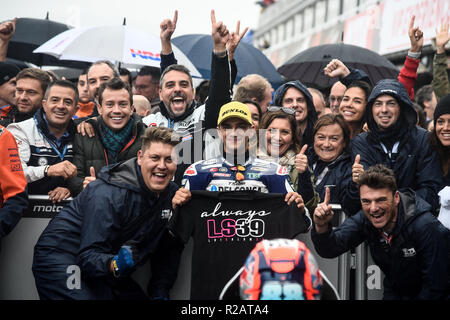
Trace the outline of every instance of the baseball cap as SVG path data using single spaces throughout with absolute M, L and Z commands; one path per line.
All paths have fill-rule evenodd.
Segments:
M 0 86 L 7 82 L 11 79 L 15 77 L 20 71 L 20 70 L 16 65 L 4 62 L 0 62 Z
M 217 124 L 219 125 L 225 120 L 232 117 L 236 117 L 241 119 L 247 122 L 251 125 L 252 125 L 252 120 L 250 111 L 248 107 L 248 106 L 243 103 L 236 101 L 232 101 L 222 106 L 219 112 L 219 115 Z

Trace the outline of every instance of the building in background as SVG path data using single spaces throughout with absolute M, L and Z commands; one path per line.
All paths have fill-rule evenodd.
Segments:
M 386 57 L 398 67 L 402 66 L 409 46 L 408 29 L 412 14 L 416 16 L 415 25 L 420 26 L 424 34 L 424 44 L 421 65 L 418 72 L 422 74 L 422 81 L 426 82 L 432 71 L 432 59 L 434 52 L 432 40 L 435 36 L 435 28 L 439 28 L 442 22 L 450 23 L 450 0 L 387 0 L 383 1 L 367 0 L 276 0 L 263 8 L 259 20 L 258 26 L 253 35 L 253 44 L 264 52 L 277 68 L 294 56 L 304 50 L 317 45 L 342 42 L 359 46 L 372 50 Z

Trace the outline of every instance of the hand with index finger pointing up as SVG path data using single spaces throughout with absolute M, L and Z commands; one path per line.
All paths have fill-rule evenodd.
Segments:
M 315 209 L 313 219 L 314 219 L 315 229 L 317 233 L 323 233 L 327 231 L 329 222 L 331 221 L 334 215 L 330 203 L 330 191 L 329 187 L 326 187 L 325 192 L 324 202 L 320 203 Z

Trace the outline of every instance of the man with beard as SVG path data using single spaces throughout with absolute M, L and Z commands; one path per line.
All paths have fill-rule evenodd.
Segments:
M 370 94 L 366 107 L 366 119 L 369 131 L 361 133 L 354 138 L 351 145 L 353 162 L 359 154 L 359 163 L 355 163 L 353 167 L 353 178 L 355 182 L 363 169 L 376 164 L 383 164 L 394 171 L 398 188 L 410 188 L 431 205 L 434 211 L 439 208 L 439 202 L 438 193 L 442 184 L 442 174 L 437 153 L 432 149 L 429 140 L 429 133 L 422 128 L 416 126 L 417 115 L 409 96 L 404 85 L 397 80 L 391 79 L 385 79 L 379 81 Z
M 220 107 L 231 100 L 230 67 L 226 46 L 231 34 L 222 22 L 217 22 L 213 10 L 211 14 L 212 30 L 212 36 L 214 47 L 212 55 L 211 78 L 209 96 L 205 104 L 201 106 L 196 105 L 192 78 L 188 69 L 181 65 L 160 66 L 162 70 L 159 93 L 160 99 L 160 112 L 147 116 L 141 120 L 148 126 L 162 126 L 172 128 L 181 136 L 183 141 L 180 148 L 183 152 L 179 155 L 182 162 L 178 166 L 174 181 L 180 185 L 184 171 L 190 164 L 202 159 L 205 142 L 203 134 L 207 129 L 215 129 Z M 177 17 L 177 12 L 173 20 L 167 19 L 161 23 L 162 55 L 169 55 L 172 50 L 170 39 L 175 29 Z M 197 143 L 201 147 L 195 147 Z
M 6 126 L 11 123 L 24 121 L 31 118 L 42 105 L 42 101 L 48 85 L 52 82 L 47 72 L 41 70 L 36 68 L 27 68 L 22 70 L 17 74 L 16 79 L 15 95 L 16 105 L 1 122 L 0 124 Z
M 359 190 L 362 208 L 357 214 L 346 219 L 340 227 L 332 228 L 331 221 L 333 217 L 333 212 L 329 203 L 330 191 L 327 187 L 324 202 L 318 205 L 314 213 L 314 227 L 310 233 L 316 250 L 321 257 L 328 258 L 334 258 L 357 246 L 367 240 L 373 260 L 381 269 L 385 275 L 384 284 L 384 300 L 414 300 L 449 299 L 449 231 L 432 215 L 431 206 L 419 197 L 410 189 L 403 191 L 398 191 L 393 171 L 378 163 L 364 172 L 360 177 L 357 184 Z
M 49 195 L 52 202 L 59 202 L 71 196 L 65 180 L 76 175 L 76 168 L 71 162 L 73 158 L 72 143 L 76 129 L 72 119 L 77 109 L 78 99 L 77 87 L 67 80 L 59 80 L 49 85 L 42 101 L 42 108 L 37 107 L 37 111 L 30 119 L 20 122 L 10 124 L 7 128 L 14 136 L 17 142 L 22 165 L 28 185 L 29 194 Z M 38 103 L 36 99 L 42 89 L 39 85 L 37 80 L 29 78 L 24 79 L 19 78 L 17 87 L 18 97 L 18 109 L 28 114 Z

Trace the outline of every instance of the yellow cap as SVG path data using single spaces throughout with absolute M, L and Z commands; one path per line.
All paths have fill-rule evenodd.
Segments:
M 253 124 L 252 121 L 251 114 L 249 109 L 248 106 L 243 103 L 236 101 L 232 101 L 222 106 L 219 112 L 218 122 L 217 122 L 219 126 L 224 120 L 225 120 L 232 117 L 237 117 L 247 122 L 251 125 Z

